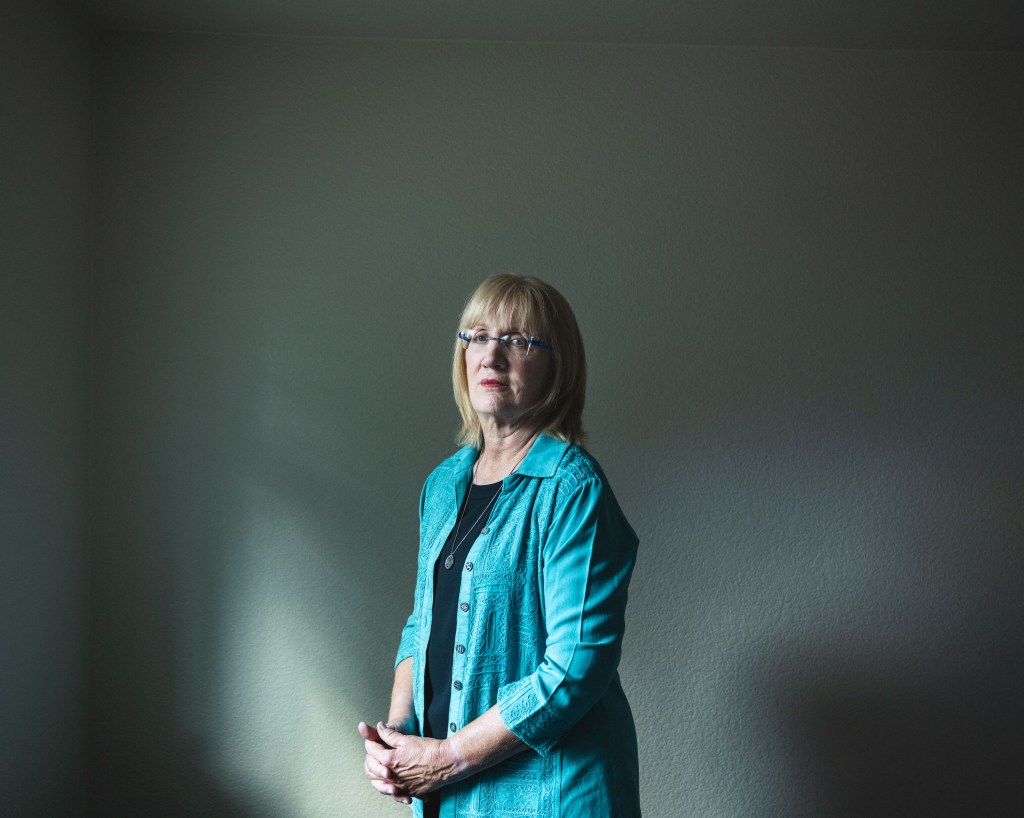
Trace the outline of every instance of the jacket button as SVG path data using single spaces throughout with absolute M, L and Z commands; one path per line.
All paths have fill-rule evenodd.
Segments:
M 457 653 L 462 654 L 464 654 L 466 650 L 465 646 L 461 645 L 457 645 L 455 649 Z
M 462 602 L 459 607 L 462 612 L 468 612 L 469 608 L 469 607 L 468 603 Z
M 455 690 L 460 690 L 463 688 L 463 684 L 461 683 L 462 682 L 457 680 L 453 682 L 453 686 Z
M 480 534 L 483 535 L 488 533 L 488 527 L 485 526 L 485 527 L 481 529 Z
M 456 732 L 457 728 L 457 727 L 456 723 L 452 722 L 449 725 L 449 732 L 452 733 Z
M 468 571 L 472 571 L 473 569 L 473 563 L 468 561 L 465 565 L 465 570 Z

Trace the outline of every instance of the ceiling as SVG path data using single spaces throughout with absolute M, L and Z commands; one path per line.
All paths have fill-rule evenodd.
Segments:
M 1024 0 L 64 0 L 82 11 L 91 23 L 100 29 L 377 38 L 441 39 L 801 47 L 975 50 L 1024 50 Z

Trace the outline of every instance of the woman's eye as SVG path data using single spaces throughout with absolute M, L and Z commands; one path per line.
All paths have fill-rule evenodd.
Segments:
M 479 333 L 474 335 L 472 339 L 473 343 L 482 345 L 486 345 L 489 339 L 488 335 L 484 333 Z
M 518 349 L 525 348 L 527 343 L 525 338 L 520 335 L 513 335 L 508 337 L 508 342 L 511 347 Z

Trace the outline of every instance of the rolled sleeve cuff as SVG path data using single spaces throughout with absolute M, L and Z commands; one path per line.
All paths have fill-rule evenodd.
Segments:
M 397 668 L 400 663 L 406 659 L 414 656 L 415 648 L 415 642 L 413 634 L 405 633 L 402 638 L 399 645 L 394 663 L 394 668 Z
M 528 746 L 544 757 L 553 750 L 562 731 L 550 710 L 544 704 L 534 684 L 533 677 L 526 677 L 499 689 L 497 699 L 499 713 L 507 729 Z

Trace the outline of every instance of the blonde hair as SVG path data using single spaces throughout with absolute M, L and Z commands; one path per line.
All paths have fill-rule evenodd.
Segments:
M 538 278 L 499 273 L 484 280 L 469 298 L 461 315 L 458 329 L 472 328 L 491 319 L 504 328 L 513 328 L 551 344 L 552 349 L 530 353 L 552 355 L 552 365 L 548 388 L 539 401 L 524 413 L 523 423 L 570 443 L 581 443 L 584 436 L 582 421 L 586 388 L 586 361 L 583 343 L 575 317 L 566 299 L 555 288 Z M 456 337 L 453 356 L 452 375 L 454 398 L 462 419 L 458 439 L 460 443 L 482 448 L 483 438 L 480 423 L 469 397 L 464 346 Z

